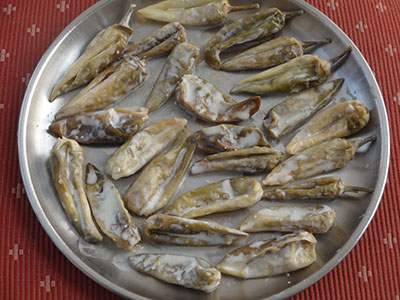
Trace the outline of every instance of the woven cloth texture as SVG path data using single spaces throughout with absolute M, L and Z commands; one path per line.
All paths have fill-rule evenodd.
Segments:
M 17 133 L 19 113 L 25 90 L 36 65 L 47 48 L 62 30 L 78 15 L 97 1 L 93 0 L 0 0 L 0 156 L 1 160 L 0 175 L 0 299 L 115 299 L 119 298 L 87 277 L 69 262 L 50 240 L 37 219 L 25 194 L 19 169 L 17 150 Z M 357 45 L 367 60 L 376 76 L 385 100 L 391 132 L 391 155 L 388 181 L 381 203 L 373 220 L 358 244 L 340 264 L 319 281 L 290 299 L 389 299 L 400 300 L 400 218 L 399 201 L 400 191 L 399 128 L 400 115 L 400 0 L 307 0 L 334 21 Z

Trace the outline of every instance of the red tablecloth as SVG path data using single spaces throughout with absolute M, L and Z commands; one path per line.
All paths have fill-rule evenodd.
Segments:
M 25 194 L 19 170 L 17 152 L 17 130 L 20 108 L 25 90 L 35 66 L 54 38 L 77 16 L 97 1 L 93 0 L 0 0 L 0 156 L 1 160 L 0 177 L 0 299 L 116 299 L 117 297 L 94 282 L 72 265 L 54 245 L 43 230 L 31 208 Z M 357 45 L 372 67 L 383 93 L 389 117 L 392 149 L 388 183 L 380 206 L 371 224 L 360 241 L 347 257 L 332 271 L 318 282 L 292 298 L 295 299 L 389 299 L 400 300 L 400 241 L 399 178 L 400 159 L 398 150 L 400 119 L 400 0 L 307 0 L 322 11 L 344 30 Z

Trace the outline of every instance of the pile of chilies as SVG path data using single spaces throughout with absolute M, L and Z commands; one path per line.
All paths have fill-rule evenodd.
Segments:
M 304 54 L 305 49 L 331 43 L 330 39 L 307 42 L 284 36 L 271 39 L 222 62 L 219 55 L 234 46 L 269 38 L 280 31 L 290 18 L 302 15 L 303 11 L 283 12 L 276 8 L 264 9 L 222 27 L 205 45 L 204 58 L 212 68 L 227 71 L 265 69 L 235 84 L 230 93 L 254 93 L 253 97 L 238 103 L 204 79 L 193 74 L 201 56 L 199 48 L 188 43 L 184 26 L 224 25 L 230 12 L 259 8 L 258 4 L 236 7 L 223 0 L 168 0 L 139 10 L 136 15 L 142 19 L 169 23 L 139 43 L 128 42 L 134 31 L 129 25 L 135 6 L 131 7 L 119 24 L 114 24 L 97 34 L 80 57 L 57 83 L 50 97 L 51 102 L 60 95 L 80 87 L 86 86 L 57 112 L 49 130 L 59 137 L 51 152 L 50 163 L 55 186 L 66 213 L 77 230 L 86 241 L 99 242 L 103 240 L 102 232 L 120 246 L 129 251 L 133 250 L 141 240 L 140 230 L 130 212 L 147 218 L 144 234 L 155 242 L 187 246 L 231 245 L 248 237 L 248 233 L 271 231 L 289 233 L 271 240 L 261 241 L 241 247 L 226 255 L 216 267 L 202 258 L 172 254 L 156 254 L 144 253 L 131 256 L 129 261 L 133 268 L 174 284 L 211 293 L 220 283 L 222 273 L 242 278 L 258 278 L 290 272 L 310 265 L 316 260 L 314 233 L 326 233 L 334 223 L 335 211 L 327 205 L 277 206 L 264 208 L 247 216 L 236 230 L 214 222 L 192 219 L 215 213 L 235 210 L 251 206 L 261 199 L 291 200 L 341 197 L 346 192 L 373 192 L 368 188 L 347 186 L 337 177 L 306 178 L 344 167 L 352 160 L 358 148 L 376 137 L 350 141 L 343 138 L 361 130 L 369 122 L 369 112 L 364 104 L 356 100 L 339 103 L 323 110 L 343 84 L 344 79 L 326 80 L 332 71 L 351 51 L 351 47 L 337 57 L 327 60 L 314 55 Z M 259 110 L 262 96 L 271 93 L 295 93 L 291 97 L 273 107 L 266 116 L 264 125 L 271 137 L 280 138 L 305 124 L 294 136 L 286 147 L 287 154 L 271 147 L 265 135 L 259 128 L 229 124 L 247 120 Z M 83 170 L 84 153 L 80 144 L 123 143 L 107 160 L 106 171 L 114 180 L 132 175 L 143 169 L 122 197 L 112 181 L 91 163 L 87 164 L 85 177 Z M 149 75 L 145 60 L 166 53 L 170 53 L 143 107 L 113 108 L 106 109 L 139 87 Z M 262 183 L 251 177 L 230 178 L 187 192 L 170 202 L 189 168 L 192 175 L 216 171 L 226 171 L 250 173 L 269 173 Z M 141 129 L 151 113 L 166 103 L 174 94 L 181 107 L 196 117 L 218 125 L 205 128 L 191 135 L 185 118 L 169 118 Z M 196 147 L 208 155 L 190 166 Z M 305 179 L 299 183 L 290 182 Z

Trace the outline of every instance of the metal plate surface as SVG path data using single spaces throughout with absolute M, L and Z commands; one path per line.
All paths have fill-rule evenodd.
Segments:
M 331 104 L 353 99 L 362 100 L 371 111 L 371 121 L 357 136 L 377 135 L 376 142 L 359 150 L 355 158 L 347 167 L 331 174 L 340 176 L 347 184 L 374 187 L 375 193 L 333 200 L 326 203 L 337 211 L 337 216 L 334 227 L 327 234 L 317 235 L 317 262 L 308 267 L 292 273 L 265 279 L 241 280 L 228 276 L 223 276 L 222 283 L 216 291 L 209 295 L 165 283 L 132 270 L 127 263 L 128 252 L 118 249 L 107 239 L 99 245 L 84 243 L 67 219 L 59 202 L 52 182 L 48 161 L 50 151 L 56 139 L 46 132 L 56 111 L 77 92 L 72 92 L 51 103 L 47 100 L 56 82 L 70 65 L 74 62 L 90 40 L 103 28 L 119 21 L 132 2 L 127 0 L 111 0 L 98 2 L 75 19 L 57 38 L 42 57 L 30 81 L 22 107 L 19 128 L 19 160 L 26 191 L 36 215 L 52 240 L 68 259 L 90 277 L 103 286 L 127 298 L 138 299 L 282 299 L 299 292 L 320 279 L 341 261 L 355 245 L 368 225 L 378 206 L 386 180 L 389 160 L 389 149 L 388 122 L 383 100 L 374 76 L 364 58 L 348 37 L 329 19 L 306 2 L 298 0 L 279 0 L 261 1 L 262 8 L 275 7 L 288 11 L 303 8 L 307 13 L 290 21 L 281 34 L 294 36 L 302 40 L 315 40 L 328 37 L 332 38 L 332 44 L 317 49 L 314 53 L 325 58 L 335 56 L 351 44 L 354 48 L 346 63 L 331 75 L 331 79 L 344 77 L 346 82 Z M 215 264 L 227 253 L 233 249 L 246 243 L 269 238 L 276 234 L 255 234 L 237 246 L 205 248 L 158 246 L 146 240 L 136 253 L 149 252 L 168 252 L 189 254 L 203 257 Z M 148 60 L 150 75 L 145 83 L 116 106 L 143 105 L 165 61 L 165 56 Z M 234 83 L 254 72 L 229 73 L 213 70 L 202 59 L 195 73 L 209 81 L 227 93 Z M 146 125 L 172 116 L 188 118 L 191 133 L 208 124 L 194 120 L 175 104 L 175 100 L 171 99 L 168 104 L 152 115 Z M 253 207 L 235 212 L 220 214 L 206 218 L 236 228 L 247 214 L 263 207 L 279 205 L 279 202 L 270 202 L 262 200 Z M 230 173 L 216 173 L 195 177 L 188 174 L 176 195 L 192 189 L 221 179 L 241 175 Z M 106 159 L 116 148 L 84 146 L 85 158 L 104 171 Z M 189 42 L 203 49 L 206 42 L 219 28 L 187 28 Z M 268 96 L 263 98 L 261 110 L 251 120 L 243 123 L 262 127 L 261 122 L 268 109 L 288 96 Z M 138 41 L 147 36 L 163 24 L 157 23 L 142 24 L 134 20 L 131 24 L 135 31 L 133 40 Z M 122 194 L 134 176 L 115 182 Z M 250 13 L 245 11 L 230 14 L 229 22 Z M 138 10 L 156 1 L 136 0 Z M 278 142 L 272 141 L 275 146 L 282 149 L 292 135 Z M 234 4 L 246 4 L 254 1 L 230 1 Z M 247 98 L 241 95 L 232 97 L 238 101 Z M 301 201 L 302 205 L 319 201 Z M 142 228 L 145 221 L 139 220 Z M 195 161 L 201 156 L 196 154 Z

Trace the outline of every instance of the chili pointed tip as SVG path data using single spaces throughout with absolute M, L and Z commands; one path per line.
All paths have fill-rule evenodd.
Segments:
M 332 43 L 332 39 L 331 38 L 327 38 L 325 39 L 324 39 L 316 41 L 306 41 L 302 42 L 302 46 L 304 50 L 305 49 L 314 46 L 321 46 Z
M 343 60 L 344 60 L 349 56 L 351 52 L 353 47 L 350 45 L 351 46 L 347 47 L 345 51 L 337 56 L 330 59 L 327 61 L 331 64 L 332 68 L 335 68 L 339 66 Z
M 341 87 L 343 84 L 345 80 L 344 78 L 338 78 L 333 81 L 335 86 L 336 86 L 336 89 L 342 88 Z
M 53 102 L 58 96 L 58 94 L 54 92 L 50 95 L 49 100 L 49 102 Z
M 230 94 L 235 94 L 239 93 L 240 89 L 240 88 L 234 86 L 230 91 Z
M 372 143 L 373 142 L 377 139 L 377 137 L 376 135 L 373 135 L 366 137 L 358 139 L 359 140 L 349 141 L 353 147 L 357 150 L 358 149 L 364 145 L 370 142 Z

